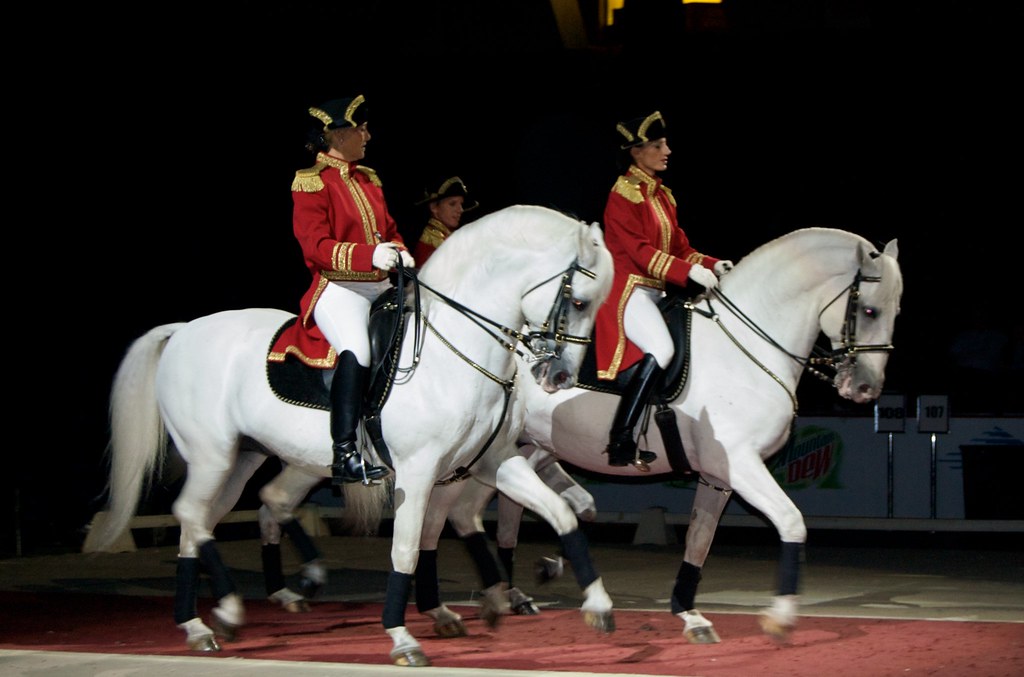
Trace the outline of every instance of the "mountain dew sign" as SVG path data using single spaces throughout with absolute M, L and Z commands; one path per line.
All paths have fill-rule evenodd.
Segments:
M 843 487 L 839 479 L 839 470 L 842 451 L 842 437 L 832 429 L 809 425 L 797 429 L 788 442 L 770 461 L 769 466 L 774 477 L 784 489 L 804 489 L 812 487 L 832 489 L 839 489 Z

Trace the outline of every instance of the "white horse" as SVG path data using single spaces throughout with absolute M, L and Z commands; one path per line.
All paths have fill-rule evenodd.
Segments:
M 786 639 L 797 621 L 800 560 L 807 533 L 802 515 L 765 466 L 765 461 L 782 447 L 790 435 L 798 407 L 795 389 L 804 370 L 821 364 L 835 369 L 834 385 L 840 396 L 864 404 L 880 396 L 903 286 L 895 239 L 879 252 L 863 237 L 839 230 L 808 227 L 762 245 L 739 262 L 707 299 L 685 306 L 691 317 L 689 372 L 681 390 L 665 399 L 685 451 L 685 460 L 672 457 L 657 425 L 639 425 L 645 433 L 640 446 L 658 453 L 655 461 L 623 467 L 610 467 L 603 452 L 619 396 L 591 388 L 581 379 L 577 387 L 548 396 L 528 383 L 523 386 L 527 415 L 522 450 L 538 469 L 558 458 L 581 469 L 609 476 L 637 476 L 638 471 L 675 477 L 686 464 L 699 476 L 685 541 L 685 554 L 671 598 L 671 609 L 684 621 L 684 634 L 691 643 L 712 643 L 720 640 L 711 623 L 695 607 L 697 585 L 723 510 L 734 491 L 772 522 L 781 539 L 779 587 L 771 607 L 761 612 L 761 628 L 772 637 Z M 487 486 L 470 486 L 447 517 L 459 533 L 474 529 L 495 492 Z M 498 535 L 517 529 L 523 507 L 499 501 Z M 830 340 L 834 352 L 823 357 L 810 358 L 820 332 Z
M 610 292 L 613 265 L 600 230 L 543 207 L 514 205 L 460 228 L 423 268 L 414 287 L 417 302 L 395 363 L 395 377 L 379 417 L 385 452 L 377 454 L 365 429 L 359 436 L 363 453 L 394 468 L 394 527 L 392 561 L 382 622 L 394 645 L 389 657 L 397 665 L 430 665 L 419 644 L 406 629 L 404 615 L 417 562 L 425 513 L 447 510 L 467 483 L 448 480 L 471 475 L 542 515 L 561 537 L 585 596 L 581 609 L 586 623 L 601 630 L 613 630 L 612 603 L 590 559 L 589 550 L 571 508 L 538 478 L 515 448 L 525 415 L 515 385 L 534 383 L 547 394 L 574 386 L 598 308 Z M 172 509 L 181 526 L 174 615 L 190 649 L 219 650 L 214 631 L 197 616 L 195 600 L 200 562 L 209 572 L 217 604 L 212 625 L 229 640 L 244 622 L 244 605 L 217 550 L 212 529 L 234 504 L 265 453 L 275 454 L 286 464 L 282 472 L 261 489 L 262 513 L 297 535 L 294 511 L 308 491 L 330 473 L 331 449 L 327 410 L 283 400 L 268 384 L 267 353 L 277 331 L 295 315 L 274 309 L 243 309 L 154 328 L 131 345 L 115 376 L 111 398 L 109 516 L 94 538 L 96 551 L 108 548 L 129 524 L 143 487 L 161 463 L 168 435 L 188 465 L 186 481 Z M 378 521 L 390 487 L 345 487 L 349 511 L 365 510 L 367 525 Z M 520 342 L 532 353 L 517 363 Z M 520 364 L 526 364 L 533 378 L 520 376 Z

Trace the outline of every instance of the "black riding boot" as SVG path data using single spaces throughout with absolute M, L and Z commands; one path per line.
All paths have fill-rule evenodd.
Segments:
M 336 485 L 355 482 L 369 483 L 384 477 L 389 473 L 387 468 L 370 465 L 364 462 L 357 448 L 356 435 L 356 428 L 361 417 L 362 396 L 364 385 L 369 369 L 360 365 L 352 352 L 344 351 L 339 356 L 331 388 L 331 401 L 330 424 L 333 446 L 332 483 Z
M 611 427 L 609 444 L 607 448 L 609 466 L 625 466 L 635 462 L 637 445 L 633 432 L 641 413 L 654 386 L 663 372 L 653 355 L 645 354 L 622 395 Z M 653 461 L 657 456 L 652 452 L 640 451 L 640 460 L 646 463 Z

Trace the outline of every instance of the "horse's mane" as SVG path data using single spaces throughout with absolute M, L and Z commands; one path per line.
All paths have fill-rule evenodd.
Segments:
M 884 255 L 867 239 L 855 233 L 835 228 L 821 227 L 805 227 L 779 236 L 759 246 L 745 256 L 736 264 L 735 271 L 723 279 L 723 289 L 727 290 L 730 283 L 734 284 L 752 273 L 757 280 L 782 266 L 813 267 L 821 261 L 827 249 L 836 249 L 853 252 L 855 262 L 856 251 L 862 247 L 882 268 L 880 294 L 883 299 L 898 299 L 903 290 L 902 277 L 899 265 L 895 257 Z
M 554 247 L 577 247 L 580 222 L 553 209 L 531 205 L 514 205 L 486 215 L 455 230 L 434 253 L 420 271 L 421 279 L 438 288 L 446 288 L 476 274 L 478 266 L 519 265 Z

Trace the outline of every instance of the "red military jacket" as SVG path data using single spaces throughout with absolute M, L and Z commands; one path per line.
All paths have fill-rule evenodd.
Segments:
M 424 229 L 415 247 L 414 253 L 414 257 L 417 267 L 422 267 L 437 248 L 453 231 L 435 218 L 431 217 Z
M 599 379 L 614 380 L 620 371 L 626 369 L 642 357 L 642 353 L 626 336 L 624 328 L 624 313 L 627 302 L 637 285 L 664 290 L 667 282 L 685 287 L 692 264 L 702 264 L 710 270 L 719 259 L 702 254 L 691 246 L 685 233 L 678 225 L 676 203 L 671 191 L 656 177 L 650 175 L 633 165 L 615 183 L 609 195 L 604 214 L 604 234 L 606 244 L 614 259 L 615 271 L 611 293 L 598 312 L 595 325 L 595 354 Z
M 356 281 L 377 282 L 387 278 L 387 273 L 372 266 L 373 251 L 378 243 L 387 241 L 396 242 L 404 249 L 404 242 L 386 205 L 380 180 L 372 169 L 338 159 L 320 152 L 315 166 L 297 171 L 292 184 L 293 210 L 293 229 L 312 277 L 311 285 L 301 299 L 299 319 L 278 337 L 268 357 L 269 361 L 283 362 L 290 353 L 309 366 L 328 369 L 335 366 L 337 355 L 315 323 L 313 308 L 329 281 Z

